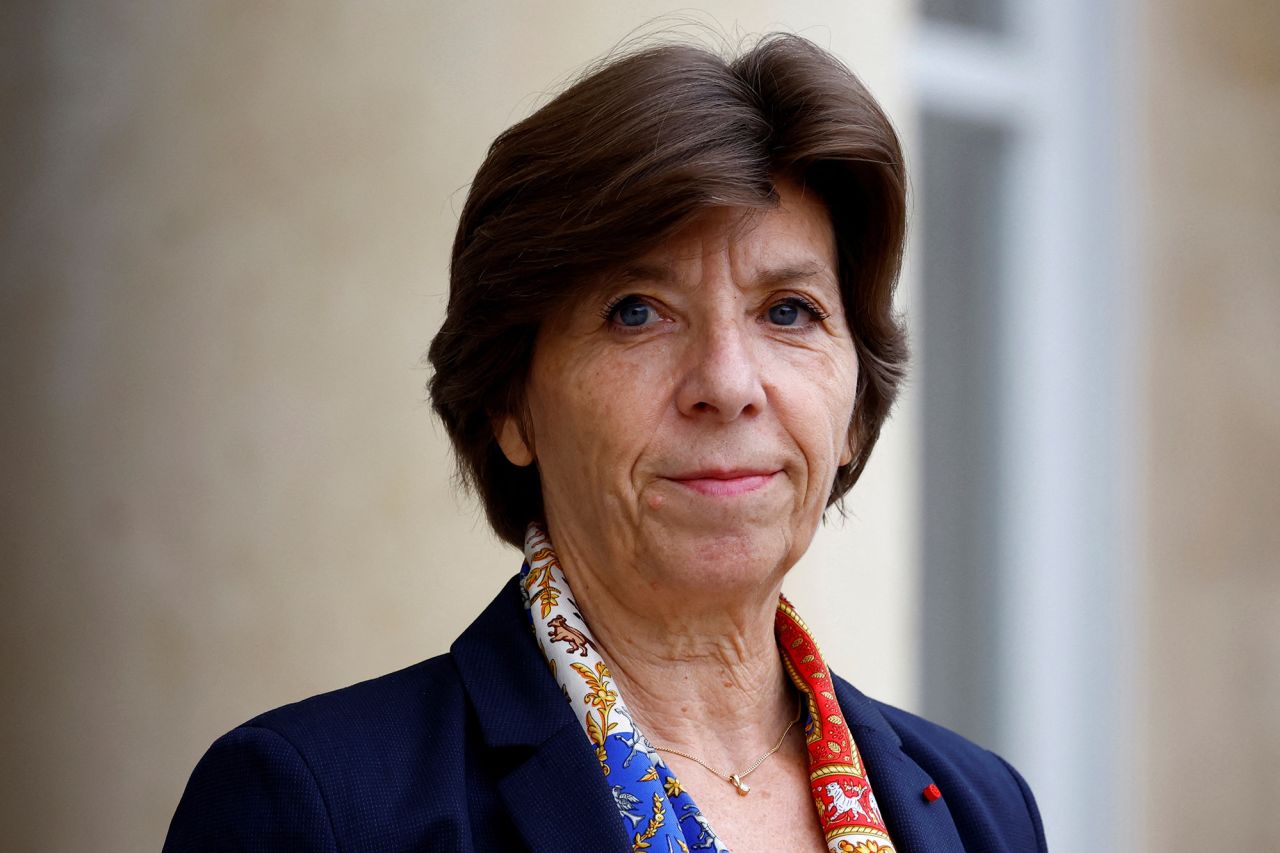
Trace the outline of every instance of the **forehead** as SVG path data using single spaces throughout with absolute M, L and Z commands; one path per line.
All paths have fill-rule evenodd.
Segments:
M 752 277 L 805 271 L 810 274 L 827 273 L 834 280 L 836 261 L 836 242 L 830 216 L 819 197 L 788 181 L 778 184 L 779 204 L 766 208 L 719 207 L 708 209 L 685 227 L 650 251 L 624 266 L 620 273 L 622 278 L 664 279 L 681 277 L 681 268 L 696 264 L 714 256 L 728 256 L 737 273 Z

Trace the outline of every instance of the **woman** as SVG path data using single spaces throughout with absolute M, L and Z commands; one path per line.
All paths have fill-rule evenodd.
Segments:
M 857 481 L 894 399 L 905 361 L 904 335 L 891 306 L 904 235 L 905 183 L 898 141 L 887 119 L 860 83 L 832 57 L 800 38 L 774 35 L 731 62 L 690 46 L 653 48 L 604 65 L 496 140 L 471 189 L 455 242 L 447 318 L 431 347 L 433 402 L 497 534 L 526 553 L 524 569 L 445 655 L 391 675 L 265 714 L 219 739 L 197 767 L 172 824 L 167 849 L 667 851 L 1028 851 L 1046 848 L 1034 802 L 1022 779 L 998 757 L 916 717 L 869 700 L 827 670 L 815 643 L 779 591 L 827 509 Z

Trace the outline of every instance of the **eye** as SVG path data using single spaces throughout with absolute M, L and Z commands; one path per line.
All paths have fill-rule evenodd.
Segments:
M 825 319 L 828 315 L 809 300 L 796 296 L 789 296 L 775 303 L 769 307 L 766 313 L 769 322 L 778 326 L 791 327 Z
M 610 302 L 602 313 L 605 320 L 612 324 L 627 328 L 639 328 L 658 318 L 654 308 L 639 297 L 634 295 L 628 295 Z

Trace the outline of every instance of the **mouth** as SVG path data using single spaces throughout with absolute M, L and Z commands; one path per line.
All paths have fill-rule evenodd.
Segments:
M 712 469 L 687 473 L 667 478 L 678 484 L 702 495 L 722 497 L 740 495 L 756 491 L 768 485 L 773 479 L 781 474 L 781 470 L 743 469 Z

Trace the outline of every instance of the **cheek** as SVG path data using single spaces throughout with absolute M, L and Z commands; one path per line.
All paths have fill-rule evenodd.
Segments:
M 859 375 L 859 367 L 855 353 L 851 349 L 845 358 L 840 360 L 839 379 L 832 391 L 833 409 L 839 431 L 839 438 L 842 443 L 847 439 L 853 416 Z
M 662 391 L 653 372 L 656 359 L 624 355 L 607 359 L 585 359 L 561 366 L 545 365 L 532 385 L 530 412 L 534 424 L 542 464 L 580 470 L 587 468 L 590 474 L 598 475 L 631 463 L 644 446 L 658 423 Z
M 802 418 L 807 427 L 807 443 L 812 454 L 824 456 L 834 450 L 838 456 L 846 447 L 853 410 L 857 378 L 857 363 L 851 349 L 848 353 L 842 351 L 814 353 L 794 364 L 789 378 L 794 388 L 793 396 L 797 399 L 797 407 L 803 410 Z
M 850 451 L 850 432 L 857 373 L 853 363 L 823 359 L 810 365 L 808 371 L 795 377 L 802 387 L 802 400 L 795 413 L 800 420 L 798 428 L 801 433 L 797 438 L 809 468 L 809 484 L 806 491 L 811 491 L 810 500 L 823 505 L 838 468 L 852 458 Z
M 650 444 L 656 432 L 661 429 L 670 398 L 671 377 L 664 372 L 663 361 L 651 350 L 643 354 L 639 352 L 612 360 L 592 371 L 589 379 L 590 387 L 583 395 L 585 409 L 580 413 L 591 431 L 597 435 L 599 447 L 611 456 L 600 460 L 600 464 L 612 467 L 623 465 L 629 469 Z

